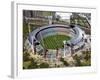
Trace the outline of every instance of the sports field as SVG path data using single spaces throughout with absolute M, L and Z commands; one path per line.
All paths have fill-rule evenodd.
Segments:
M 65 35 L 51 35 L 53 36 L 49 36 L 42 39 L 44 40 L 41 40 L 41 44 L 44 48 L 48 49 L 52 49 L 63 48 L 63 41 L 66 40 L 66 41 L 70 40 L 70 37 Z

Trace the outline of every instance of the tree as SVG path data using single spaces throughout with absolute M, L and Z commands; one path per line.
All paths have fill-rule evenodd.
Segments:
M 61 57 L 60 59 L 61 63 L 62 61 L 65 66 L 69 66 L 68 62 L 64 60 L 65 59 Z
M 72 58 L 76 61 L 75 66 L 81 66 L 82 64 L 80 60 L 80 57 L 76 55 Z
M 57 15 L 56 18 L 57 21 L 59 21 L 61 17 L 60 15 Z
M 49 64 L 47 63 L 42 63 L 38 66 L 41 68 L 49 68 Z
M 38 68 L 37 62 L 34 62 L 36 61 L 32 58 L 30 59 L 31 63 L 28 67 L 28 69 L 31 69 Z
M 23 56 L 23 61 L 28 61 L 29 59 L 29 53 L 26 51 L 24 51 Z

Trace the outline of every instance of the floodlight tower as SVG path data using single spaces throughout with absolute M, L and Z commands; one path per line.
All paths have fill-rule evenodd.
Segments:
M 75 20 L 75 24 L 77 25 L 78 24 L 78 20 L 76 18 Z
M 35 39 L 34 38 L 33 43 L 34 53 L 35 55 L 37 51 L 36 46 L 40 44 L 38 41 L 37 43 Z
M 31 32 L 30 23 L 28 23 L 28 28 L 29 34 Z
M 64 47 L 64 53 L 63 57 L 67 56 L 64 54 L 66 53 L 65 50 L 66 40 L 63 41 Z
M 49 25 L 52 24 L 52 16 L 48 16 L 49 21 Z

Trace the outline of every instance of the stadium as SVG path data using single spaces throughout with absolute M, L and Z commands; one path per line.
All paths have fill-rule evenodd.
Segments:
M 33 52 L 35 54 L 43 55 L 44 57 L 49 58 L 55 59 L 58 57 L 58 53 L 61 56 L 66 57 L 67 54 L 74 54 L 72 53 L 76 52 L 84 47 L 85 43 L 84 41 L 85 39 L 85 33 L 81 28 L 80 30 L 79 25 L 59 25 L 55 24 L 53 25 L 43 26 L 36 29 L 30 33 L 27 40 L 26 39 L 25 47 L 26 45 L 28 50 Z
M 91 24 L 90 26 L 91 20 L 91 14 L 89 13 L 73 13 L 65 12 L 67 13 L 52 11 L 41 11 L 27 10 L 23 10 L 23 69 L 27 69 L 44 68 L 68 67 L 87 66 L 91 66 Z

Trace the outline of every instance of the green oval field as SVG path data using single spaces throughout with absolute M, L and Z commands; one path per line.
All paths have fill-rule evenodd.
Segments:
M 66 40 L 66 41 L 70 40 L 71 37 L 64 35 L 51 35 L 53 36 L 49 36 L 42 39 L 44 40 L 41 40 L 41 44 L 44 48 L 48 49 L 52 49 L 63 48 L 63 41 Z

